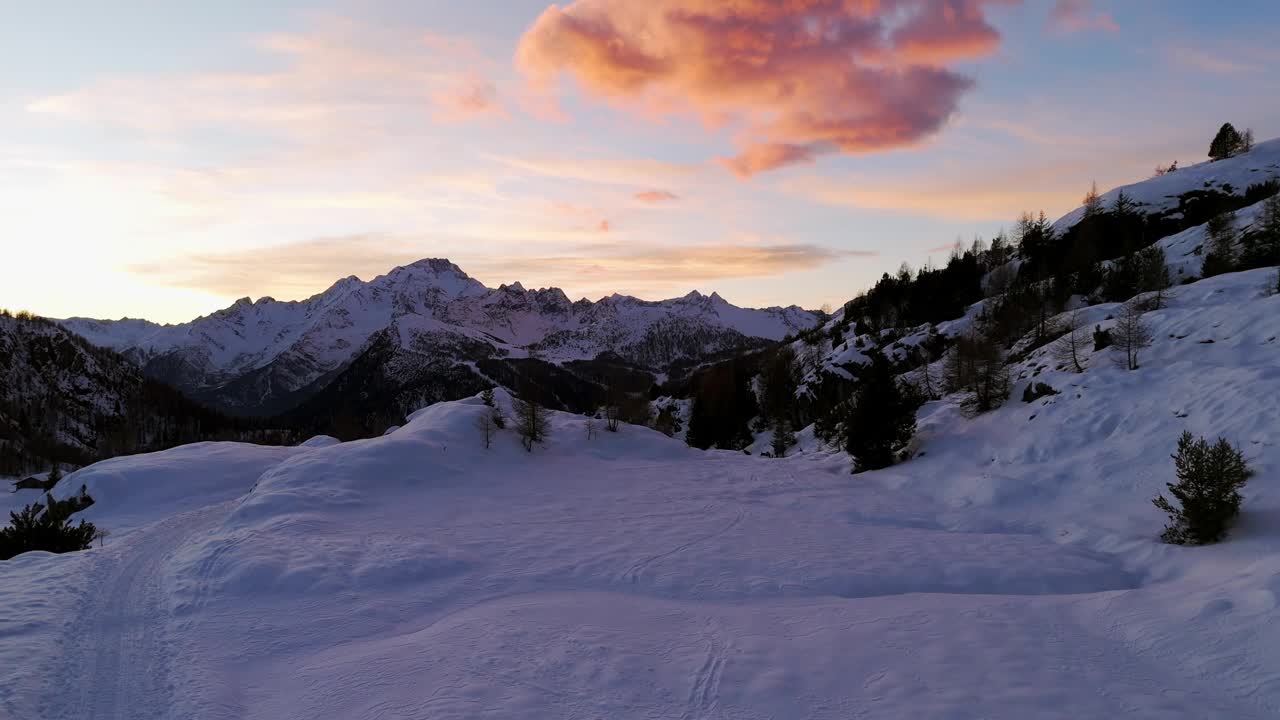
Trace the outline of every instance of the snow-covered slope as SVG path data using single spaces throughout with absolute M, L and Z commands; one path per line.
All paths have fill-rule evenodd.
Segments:
M 1280 177 L 1280 138 L 1256 144 L 1250 152 L 1217 161 L 1209 161 L 1180 168 L 1176 171 L 1110 190 L 1099 197 L 1104 208 L 1112 208 L 1122 191 L 1135 205 L 1135 209 L 1148 215 L 1165 213 L 1179 208 L 1183 197 L 1190 193 L 1213 192 L 1236 196 L 1243 195 L 1249 186 L 1264 183 Z M 1085 207 L 1079 207 L 1059 219 L 1053 226 L 1058 235 L 1077 223 L 1084 217 Z
M 1105 351 L 1089 355 L 1085 374 L 1060 372 L 1037 351 L 1015 367 L 1015 399 L 1026 381 L 1049 382 L 1060 394 L 967 419 L 947 399 L 922 407 L 914 459 L 886 470 L 851 476 L 846 455 L 812 450 L 777 461 L 722 451 L 699 453 L 644 427 L 587 437 L 583 417 L 553 413 L 551 441 L 526 454 L 508 429 L 485 451 L 474 421 L 488 410 L 476 399 L 433 405 L 385 437 L 341 444 L 325 438 L 291 450 L 212 443 L 103 463 L 70 475 L 55 492 L 72 494 L 83 484 L 99 501 L 82 515 L 116 532 L 103 548 L 66 556 L 30 554 L 0 565 L 0 606 L 24 609 L 0 617 L 0 707 L 16 717 L 112 717 L 125 708 L 143 716 L 221 718 L 429 718 L 518 717 L 889 718 L 1275 717 L 1280 710 L 1280 455 L 1274 436 L 1280 418 L 1280 298 L 1260 292 L 1272 269 L 1218 276 L 1183 286 L 1167 307 L 1147 314 L 1156 338 L 1134 373 L 1116 368 Z M 1196 548 L 1167 547 L 1157 540 L 1164 518 L 1149 502 L 1174 476 L 1169 454 L 1183 429 L 1238 442 L 1257 473 L 1246 489 L 1243 515 L 1225 544 Z M 1090 307 L 1087 322 L 1108 326 L 1114 306 Z
M 750 310 L 731 305 L 717 295 L 694 294 L 655 303 L 617 295 L 596 302 L 572 301 L 559 289 L 526 290 L 518 283 L 490 290 L 446 260 L 422 260 L 366 282 L 351 276 L 303 302 L 241 299 L 229 308 L 181 325 L 163 326 L 138 320 L 104 321 L 73 318 L 62 325 L 95 343 L 124 353 L 152 374 L 213 405 L 242 412 L 277 411 L 293 405 L 317 390 L 379 332 L 392 331 L 405 349 L 423 345 L 482 343 L 496 356 L 524 356 L 531 348 L 550 361 L 589 359 L 609 350 L 634 363 L 659 368 L 673 362 L 780 337 L 815 325 L 816 316 L 797 307 Z

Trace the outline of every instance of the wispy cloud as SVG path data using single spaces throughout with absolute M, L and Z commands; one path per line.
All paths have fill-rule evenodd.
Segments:
M 740 153 L 722 163 L 741 177 L 792 164 L 807 162 L 824 153 L 857 154 L 913 145 L 936 132 L 947 122 L 972 82 L 947 66 L 992 53 L 1000 36 L 986 18 L 987 7 L 1019 0 L 897 0 L 893 2 L 713 2 L 706 0 L 576 0 L 548 8 L 523 36 L 517 54 L 518 65 L 536 85 L 550 89 L 561 74 L 571 75 L 586 93 L 654 117 L 692 112 L 711 128 L 731 127 Z
M 1250 74 L 1263 72 L 1265 66 L 1257 64 L 1250 59 L 1235 57 L 1230 53 L 1219 51 L 1210 51 L 1182 45 L 1175 45 L 1167 50 L 1170 58 L 1180 65 L 1211 74 L 1220 75 L 1231 75 Z
M 620 291 L 635 292 L 703 288 L 719 280 L 766 277 L 813 269 L 844 258 L 875 256 L 872 252 L 843 251 L 809 244 L 744 241 L 737 243 L 684 247 L 602 244 L 582 245 L 571 251 L 546 254 L 471 252 L 452 242 L 455 251 L 447 254 L 467 272 L 493 286 L 516 278 L 527 284 L 560 286 L 574 295 Z M 440 255 L 441 242 L 420 238 L 367 234 L 313 240 L 225 253 L 195 253 L 130 266 L 129 272 L 172 286 L 199 289 L 230 297 L 266 294 L 281 299 L 301 299 L 321 291 L 340 278 L 354 274 L 366 280 L 423 257 Z
M 485 159 L 493 161 L 521 171 L 546 177 L 608 185 L 644 186 L 649 185 L 683 185 L 694 180 L 707 169 L 705 165 L 670 162 L 651 159 L 615 157 L 592 157 L 585 154 L 565 155 L 516 156 L 484 155 Z
M 1060 181 L 1026 178 L 1024 184 L 976 180 L 949 182 L 942 178 L 906 180 L 888 180 L 881 178 L 831 178 L 812 176 L 790 178 L 780 186 L 784 192 L 826 205 L 928 216 L 944 220 L 977 221 L 1010 221 L 1023 211 L 1043 208 L 1052 211 L 1069 209 L 1078 195 L 1078 188 L 1063 187 Z
M 309 31 L 270 34 L 253 39 L 254 48 L 272 62 L 272 69 L 108 77 L 69 93 L 38 98 L 25 105 L 30 112 L 169 135 L 179 135 L 210 128 L 279 133 L 291 138 L 329 139 L 345 137 L 347 143 L 395 131 L 408 120 L 434 116 L 448 122 L 506 114 L 497 86 L 487 74 L 497 69 L 464 40 L 414 32 L 370 27 L 342 19 L 326 18 Z
M 636 200 L 644 204 L 651 205 L 655 205 L 678 202 L 680 198 L 675 193 L 665 190 L 650 190 L 637 193 L 633 196 Z

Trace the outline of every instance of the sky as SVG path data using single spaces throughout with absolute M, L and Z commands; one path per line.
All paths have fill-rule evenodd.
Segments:
M 1222 122 L 1253 128 L 1259 140 L 1280 135 L 1280 51 L 1275 42 L 1280 5 L 1270 0 L 1210 4 L 1192 0 L 720 0 L 384 0 L 169 2 L 122 0 L 110 3 L 4 0 L 0 33 L 0 306 L 47 315 L 185 321 L 245 298 L 305 299 L 350 274 L 366 280 L 417 259 L 444 256 L 489 286 L 561 287 L 573 298 L 623 293 L 656 300 L 698 289 L 746 306 L 841 304 L 899 265 L 943 261 L 953 242 L 991 237 L 1025 210 L 1064 215 L 1096 180 L 1101 189 L 1146 178 L 1157 164 L 1199 162 Z

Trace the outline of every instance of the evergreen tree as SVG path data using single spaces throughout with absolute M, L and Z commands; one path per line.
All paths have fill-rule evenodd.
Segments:
M 787 451 L 796 441 L 789 422 L 784 415 L 780 415 L 774 418 L 771 447 L 774 457 L 779 458 L 784 457 Z
M 849 408 L 843 424 L 843 443 L 846 450 L 854 459 L 856 472 L 888 467 L 894 463 L 897 453 L 908 444 L 915 431 L 918 402 L 913 393 L 899 386 L 888 361 L 879 350 L 869 352 L 870 361 L 860 374 L 858 389 Z
M 489 387 L 482 391 L 481 396 L 483 404 L 489 407 L 495 407 L 495 391 L 493 387 Z
M 1275 194 L 1264 202 L 1261 215 L 1250 232 L 1243 237 L 1244 246 L 1241 261 L 1244 266 L 1250 268 L 1280 264 L 1280 194 Z
M 1212 141 L 1207 155 L 1214 161 L 1231 157 L 1239 151 L 1242 143 L 1242 138 L 1239 132 L 1229 123 L 1224 123 Z
M 1096 181 L 1094 181 L 1082 201 L 1085 218 L 1091 218 L 1102 211 L 1102 202 L 1099 195 Z
M 1138 252 L 1139 276 L 1139 289 L 1145 293 L 1150 293 L 1150 309 L 1157 310 L 1162 308 L 1168 297 L 1171 282 L 1164 250 L 1157 245 L 1153 245 Z
M 1221 437 L 1212 446 L 1203 438 L 1194 438 L 1190 432 L 1184 432 L 1179 440 L 1174 458 L 1178 483 L 1167 483 L 1169 491 L 1182 507 L 1177 508 L 1162 495 L 1156 497 L 1152 503 L 1170 516 L 1171 521 L 1161 536 L 1168 543 L 1195 545 L 1215 542 L 1224 536 L 1232 519 L 1238 515 L 1242 500 L 1239 491 L 1253 474 L 1241 452 Z
M 1207 249 L 1203 264 L 1202 275 L 1206 278 L 1235 270 L 1237 263 L 1234 247 L 1236 232 L 1236 215 L 1233 210 L 1214 216 L 1207 224 Z

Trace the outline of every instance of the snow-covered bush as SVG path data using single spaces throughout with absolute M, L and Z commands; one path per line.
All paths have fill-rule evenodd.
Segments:
M 1172 544 L 1197 545 L 1215 542 L 1223 537 L 1232 519 L 1238 515 L 1242 499 L 1239 492 L 1252 474 L 1241 451 L 1221 437 L 1212 445 L 1203 438 L 1194 438 L 1189 431 L 1180 437 L 1174 458 L 1178 483 L 1168 483 L 1169 491 L 1182 506 L 1178 509 L 1161 494 L 1153 500 L 1154 505 L 1170 515 L 1171 521 L 1162 534 L 1162 539 Z

